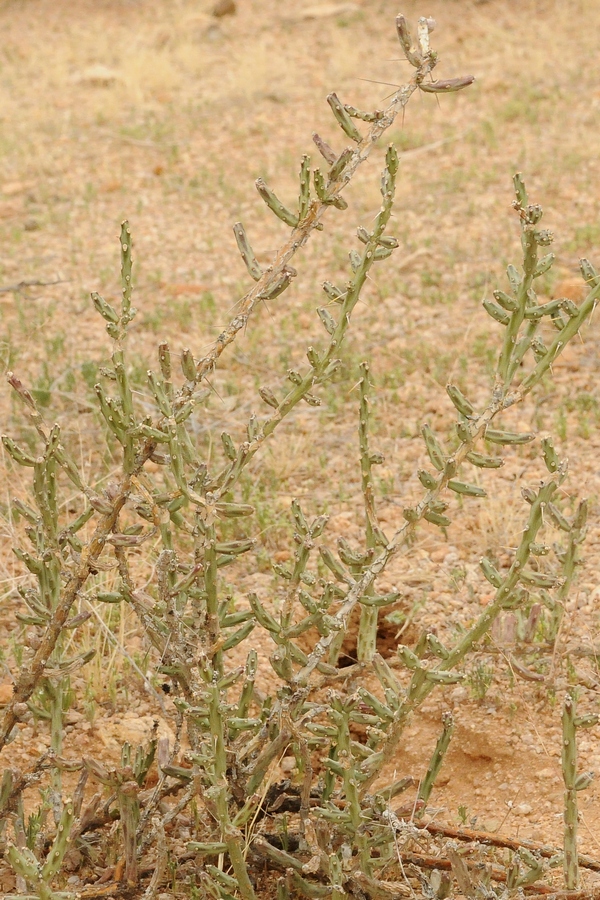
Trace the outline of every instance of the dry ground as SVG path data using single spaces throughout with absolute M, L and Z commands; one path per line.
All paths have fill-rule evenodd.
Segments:
M 252 184 L 259 175 L 290 201 L 295 195 L 297 167 L 315 129 L 334 142 L 340 137 L 324 99 L 331 89 L 356 106 L 374 108 L 406 76 L 394 31 L 396 4 L 386 0 L 316 5 L 315 18 L 286 0 L 238 0 L 238 14 L 215 21 L 208 2 L 12 0 L 0 8 L 0 248 L 0 288 L 26 281 L 59 282 L 0 293 L 0 353 L 2 370 L 15 369 L 71 436 L 90 471 L 98 462 L 90 389 L 110 344 L 88 297 L 92 289 L 110 298 L 118 294 L 118 227 L 129 217 L 135 241 L 137 318 L 131 341 L 140 373 L 154 363 L 156 343 L 167 338 L 175 354 L 188 345 L 198 357 L 226 322 L 248 282 L 231 233 L 232 222 L 243 220 L 261 260 L 267 261 L 286 232 L 264 209 Z M 358 361 L 370 357 L 377 391 L 374 445 L 386 454 L 379 485 L 382 523 L 391 530 L 420 489 L 413 472 L 425 459 L 418 428 L 425 419 L 443 434 L 455 418 L 443 386 L 457 379 L 475 403 L 485 404 L 500 331 L 481 308 L 481 300 L 504 282 L 506 263 L 520 261 L 510 177 L 519 169 L 556 236 L 557 265 L 545 285 L 548 295 L 581 297 L 576 264 L 582 254 L 600 263 L 598 124 L 600 77 L 597 49 L 600 9 L 595 0 L 462 2 L 458 0 L 407 1 L 402 11 L 413 20 L 424 13 L 435 17 L 440 77 L 474 73 L 477 84 L 457 96 L 414 97 L 392 137 L 403 152 L 394 226 L 402 248 L 375 273 L 346 349 L 347 375 L 327 396 L 323 409 L 297 412 L 247 479 L 247 497 L 260 508 L 260 569 L 240 576 L 236 589 L 270 591 L 269 559 L 290 555 L 288 513 L 291 496 L 331 516 L 329 534 L 360 538 L 360 487 L 356 467 L 354 387 Z M 440 819 L 457 825 L 459 805 L 482 827 L 559 844 L 561 830 L 560 709 L 545 685 L 508 678 L 503 648 L 483 659 L 469 686 L 440 692 L 411 730 L 395 768 L 419 776 L 439 730 L 440 711 L 454 707 L 458 726 L 434 801 Z M 319 284 L 325 277 L 343 283 L 356 224 L 369 222 L 377 208 L 381 146 L 349 187 L 349 211 L 335 214 L 302 254 L 294 287 L 255 317 L 215 377 L 214 427 L 236 430 L 261 403 L 254 391 L 259 384 L 275 384 L 321 335 L 315 308 L 322 303 Z M 483 551 L 506 563 L 525 516 L 520 488 L 542 474 L 537 445 L 511 456 L 501 475 L 489 479 L 490 501 L 467 501 L 446 539 L 432 526 L 421 529 L 416 543 L 394 562 L 386 581 L 402 591 L 404 612 L 450 636 L 471 620 L 490 595 L 476 565 Z M 557 447 L 571 460 L 567 493 L 591 498 L 591 526 L 579 579 L 570 599 L 560 652 L 569 646 L 591 686 L 586 704 L 596 710 L 598 667 L 583 655 L 598 641 L 599 483 L 598 318 L 554 369 L 555 378 L 506 423 L 557 435 Z M 108 759 L 122 739 L 137 737 L 129 702 L 150 722 L 154 707 L 119 646 L 143 666 L 143 649 L 133 619 L 104 614 L 106 627 L 91 628 L 84 639 L 99 650 L 68 725 L 69 746 Z M 10 514 L 10 497 L 24 490 L 19 473 L 2 461 L 0 473 L 3 542 L 0 548 L 0 644 L 9 664 L 23 633 L 15 618 L 14 587 L 23 574 L 9 548 L 20 536 Z M 600 857 L 600 788 L 593 786 L 582 796 L 582 848 Z M 6 756 L 23 764 L 47 744 L 44 728 L 27 728 Z M 0 388 L 2 429 L 19 434 L 19 412 L 7 388 Z M 597 730 L 581 740 L 582 769 L 600 767 Z M 494 670 L 493 682 L 478 700 L 476 678 Z

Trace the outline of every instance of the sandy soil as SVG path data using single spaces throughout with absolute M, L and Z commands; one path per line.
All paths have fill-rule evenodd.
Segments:
M 95 289 L 111 300 L 118 295 L 118 228 L 124 216 L 131 221 L 135 250 L 136 318 L 131 346 L 140 377 L 155 360 L 158 340 L 168 340 L 175 355 L 189 345 L 199 357 L 230 317 L 249 280 L 232 238 L 231 223 L 243 220 L 261 262 L 267 263 L 286 232 L 266 211 L 252 185 L 259 175 L 288 199 L 296 197 L 298 163 L 316 129 L 333 142 L 341 137 L 324 100 L 330 90 L 362 109 L 376 107 L 406 76 L 394 30 L 395 4 L 382 0 L 297 6 L 284 1 L 238 0 L 238 13 L 215 19 L 207 2 L 12 0 L 1 5 L 0 92 L 0 364 L 35 389 L 49 420 L 59 422 L 90 474 L 101 466 L 91 386 L 111 347 L 88 296 Z M 421 489 L 414 472 L 427 463 L 419 426 L 426 420 L 441 434 L 450 433 L 455 416 L 444 385 L 456 380 L 478 407 L 487 402 L 500 329 L 480 307 L 495 287 L 506 288 L 505 266 L 520 259 L 510 177 L 517 170 L 524 172 L 532 200 L 544 205 L 544 224 L 556 233 L 557 263 L 543 286 L 548 296 L 583 297 L 578 257 L 600 261 L 598 122 L 600 83 L 597 48 L 600 8 L 593 0 L 533 2 L 435 0 L 407 3 L 402 10 L 411 20 L 424 13 L 435 17 L 440 77 L 474 73 L 476 85 L 457 96 L 416 96 L 390 136 L 403 152 L 393 230 L 402 246 L 369 287 L 345 349 L 346 371 L 320 408 L 296 411 L 246 479 L 247 499 L 260 507 L 258 565 L 244 567 L 231 581 L 239 597 L 254 589 L 268 600 L 275 588 L 269 560 L 284 562 L 291 556 L 289 502 L 298 496 L 308 512 L 328 512 L 330 546 L 339 534 L 358 542 L 363 532 L 354 399 L 358 361 L 370 358 L 376 393 L 373 446 L 385 454 L 378 485 L 381 523 L 391 534 Z M 458 726 L 432 799 L 434 819 L 560 846 L 561 838 L 560 702 L 569 670 L 587 684 L 581 710 L 598 712 L 599 536 L 598 317 L 554 367 L 554 378 L 504 421 L 507 426 L 553 435 L 572 472 L 564 487 L 565 512 L 582 496 L 590 498 L 590 527 L 577 584 L 571 594 L 556 653 L 558 695 L 550 683 L 523 680 L 511 667 L 512 654 L 534 671 L 548 657 L 542 646 L 513 639 L 510 621 L 472 663 L 467 684 L 439 690 L 410 728 L 393 772 L 421 777 L 440 729 L 441 712 L 452 708 Z M 484 552 L 506 569 L 527 512 L 520 488 L 537 483 L 543 472 L 538 443 L 509 453 L 502 472 L 481 473 L 491 498 L 465 501 L 447 537 L 431 525 L 420 528 L 416 541 L 394 559 L 379 587 L 402 592 L 398 611 L 410 619 L 402 640 L 411 643 L 425 626 L 448 640 L 469 624 L 493 595 L 477 564 Z M 356 225 L 369 223 L 377 209 L 382 144 L 346 192 L 350 210 L 333 214 L 299 257 L 294 287 L 256 315 L 214 376 L 209 427 L 238 434 L 251 412 L 263 413 L 255 388 L 279 383 L 323 332 L 315 312 L 324 278 L 343 283 Z M 115 760 L 123 739 L 138 743 L 148 735 L 159 707 L 137 673 L 147 665 L 144 642 L 132 613 L 103 609 L 79 634 L 80 647 L 97 649 L 97 656 L 74 682 L 78 698 L 68 715 L 65 754 Z M 11 551 L 24 530 L 11 513 L 11 497 L 26 495 L 26 478 L 4 458 L 0 470 L 0 619 L 6 701 L 23 628 L 14 617 L 20 603 L 14 589 L 27 579 Z M 600 792 L 595 783 L 581 795 L 581 850 L 599 856 Z M 44 724 L 26 726 L 5 753 L 8 763 L 26 768 L 49 743 Z M 0 414 L 5 432 L 26 438 L 18 406 L 7 388 L 0 388 Z M 579 741 L 581 771 L 600 767 L 597 729 Z M 380 649 L 390 651 L 401 625 L 382 622 Z M 159 717 L 164 735 L 173 734 L 173 704 L 166 697 Z M 263 687 L 270 688 L 266 638 L 261 644 Z M 9 869 L 0 873 L 0 890 L 15 889 Z M 73 890 L 83 884 L 74 868 Z

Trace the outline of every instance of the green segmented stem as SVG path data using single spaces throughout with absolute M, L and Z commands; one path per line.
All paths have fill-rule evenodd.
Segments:
M 549 481 L 541 486 L 531 505 L 528 522 L 520 541 L 513 562 L 494 599 L 471 628 L 461 638 L 445 659 L 440 660 L 437 666 L 438 672 L 450 672 L 466 655 L 473 646 L 488 632 L 496 618 L 507 608 L 511 608 L 522 600 L 519 591 L 520 570 L 525 566 L 530 554 L 530 547 L 543 523 L 543 511 L 545 504 L 551 500 L 559 485 L 554 481 Z M 411 714 L 433 690 L 436 682 L 427 678 L 427 673 L 416 658 L 416 666 L 406 698 L 400 704 L 381 750 L 371 756 L 362 766 L 368 777 L 361 785 L 361 795 L 366 792 L 383 767 L 393 758 L 405 726 Z M 357 589 L 349 591 L 348 597 Z
M 576 714 L 576 701 L 574 696 L 567 694 L 564 701 L 562 719 L 562 771 L 565 788 L 564 803 L 564 856 L 563 867 L 566 889 L 573 890 L 577 888 L 579 879 L 577 847 L 577 830 L 578 812 L 577 793 L 575 786 L 577 775 L 577 752 L 575 718 Z
M 422 807 L 415 810 L 415 817 L 420 819 L 424 815 L 427 803 L 442 765 L 444 757 L 448 749 L 454 729 L 454 720 L 451 712 L 445 712 L 442 717 L 443 730 L 438 739 L 426 773 L 420 784 L 417 799 L 422 801 Z
M 238 222 L 233 227 L 234 235 L 236 239 L 237 245 L 241 255 L 250 275 L 255 281 L 259 281 L 263 274 L 263 270 L 258 263 L 249 241 L 242 223 Z
M 360 364 L 359 436 L 361 476 L 361 484 L 365 514 L 365 545 L 367 550 L 373 549 L 379 544 L 387 545 L 387 540 L 378 523 L 375 505 L 375 496 L 372 472 L 372 459 L 369 446 L 369 430 L 371 394 L 369 377 L 370 369 L 367 361 Z M 360 662 L 370 662 L 376 651 L 377 632 L 379 617 L 378 607 L 362 603 L 361 608 L 357 646 L 357 657 Z M 374 586 L 370 585 L 364 596 L 371 598 L 374 594 Z
M 131 310 L 131 304 L 132 284 L 131 280 L 132 270 L 132 258 L 131 235 L 129 224 L 125 219 L 121 226 L 120 242 L 121 250 L 121 268 L 122 290 L 122 316 L 123 318 L 129 315 Z

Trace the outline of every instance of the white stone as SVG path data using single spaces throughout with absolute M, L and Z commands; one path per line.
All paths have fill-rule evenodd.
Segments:
M 516 815 L 522 816 L 526 816 L 530 815 L 534 808 L 529 804 L 525 803 L 522 803 L 513 808 Z

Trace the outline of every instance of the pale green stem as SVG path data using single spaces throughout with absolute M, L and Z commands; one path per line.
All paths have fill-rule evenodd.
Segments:
M 575 719 L 576 713 L 576 698 L 568 693 L 564 700 L 562 720 L 562 771 L 565 788 L 564 801 L 564 855 L 563 866 L 566 890 L 577 890 L 579 875 L 578 869 L 577 836 L 578 809 L 576 784 L 577 772 L 577 752 Z

